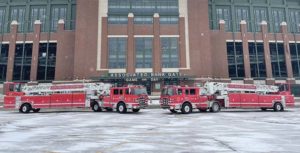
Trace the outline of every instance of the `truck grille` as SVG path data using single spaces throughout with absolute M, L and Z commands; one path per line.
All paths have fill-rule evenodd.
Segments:
M 168 98 L 163 98 L 162 101 L 162 105 L 166 105 L 164 106 L 169 105 L 169 101 Z
M 144 98 L 140 98 L 139 97 L 138 102 L 140 105 L 140 107 L 145 108 L 147 105 L 147 100 Z

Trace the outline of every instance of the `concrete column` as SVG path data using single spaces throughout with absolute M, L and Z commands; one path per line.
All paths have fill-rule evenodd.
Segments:
M 217 44 L 224 44 L 222 45 L 212 46 L 212 51 L 214 55 L 219 55 L 214 57 L 214 62 L 212 63 L 214 68 L 214 76 L 215 76 L 228 79 L 229 80 L 230 80 L 229 75 L 228 66 L 227 53 L 226 34 L 225 24 L 226 24 L 224 20 L 220 20 L 219 23 L 219 33 L 218 38 L 211 40 Z
M 223 32 L 225 32 L 225 20 L 220 20 L 219 23 L 219 30 Z
M 128 16 L 128 24 L 127 29 L 128 27 L 127 32 L 128 36 L 127 51 L 127 73 L 135 73 L 135 51 L 134 40 L 135 42 L 134 37 L 134 15 L 133 13 L 129 13 Z
M 251 70 L 250 66 L 249 51 L 248 43 L 247 32 L 247 24 L 245 20 L 242 20 L 240 23 L 241 35 L 243 48 L 244 64 L 245 74 L 244 83 L 253 84 L 253 79 L 251 77 Z
M 185 68 L 187 67 L 186 62 L 186 45 L 185 41 L 186 43 L 185 32 L 185 17 L 180 17 L 179 20 L 179 47 L 180 64 L 179 67 L 181 68 Z
M 269 43 L 268 30 L 268 26 L 266 21 L 262 21 L 261 26 L 263 39 L 264 47 L 265 64 L 266 66 L 266 76 L 267 76 L 266 80 L 266 84 L 267 84 L 271 85 L 275 83 L 275 79 L 273 78 L 272 71 L 271 59 L 270 54 Z
M 153 53 L 153 71 L 157 73 L 160 72 L 162 72 L 161 54 L 160 37 L 160 27 L 159 14 L 157 13 L 155 13 L 153 17 L 154 17 L 153 22 L 154 20 L 153 25 L 154 37 L 153 42 L 154 40 Z M 157 64 L 154 64 L 155 63 Z
M 15 56 L 15 52 L 17 36 L 18 26 L 18 22 L 16 21 L 12 21 L 10 31 L 9 50 L 8 59 L 7 68 L 6 81 L 12 81 L 13 79 L 14 60 Z
M 30 81 L 36 81 L 37 79 L 38 64 L 39 48 L 40 35 L 41 29 L 41 22 L 40 20 L 36 20 L 34 23 L 34 35 L 33 42 L 32 57 L 31 66 Z
M 63 76 L 64 72 L 64 68 L 60 66 L 64 65 L 65 60 L 66 60 L 64 55 L 63 52 L 63 43 L 64 39 L 65 23 L 63 19 L 61 19 L 58 21 L 57 34 L 57 42 L 56 59 L 55 76 L 55 80 L 65 80 L 65 77 Z
M 282 22 L 281 25 L 281 31 L 283 39 L 284 45 L 286 66 L 287 70 L 287 74 L 288 78 L 287 77 L 287 82 L 291 83 L 295 83 L 295 79 L 293 77 L 293 73 L 290 54 L 289 40 L 288 33 L 287 24 L 286 22 Z

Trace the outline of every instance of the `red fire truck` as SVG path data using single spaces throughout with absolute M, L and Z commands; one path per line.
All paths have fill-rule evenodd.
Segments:
M 64 84 L 46 84 L 30 85 L 23 83 L 6 82 L 4 85 L 4 108 L 9 109 L 17 109 L 23 113 L 28 113 L 32 110 L 34 112 L 38 112 L 42 109 L 57 108 L 84 108 L 91 107 L 95 111 L 102 111 L 104 108 L 108 111 L 112 111 L 115 105 L 102 105 L 108 103 L 114 103 L 117 98 L 121 99 L 129 96 L 120 94 L 110 94 L 117 89 L 122 90 L 126 88 L 120 87 L 116 87 L 112 88 L 111 84 L 97 83 L 86 83 Z M 127 99 L 122 101 L 125 106 L 121 112 L 126 112 L 126 106 L 132 106 L 131 100 L 135 100 L 134 102 L 138 102 L 136 100 L 141 97 L 146 97 L 147 100 L 147 96 L 143 95 L 130 95 L 131 99 Z M 134 107 L 134 109 L 138 109 L 140 105 Z M 142 90 L 142 87 L 137 88 Z M 133 87 L 134 89 L 138 87 Z M 147 103 L 147 101 L 144 102 Z
M 140 109 L 145 108 L 148 106 L 148 100 L 149 100 L 146 89 L 144 86 L 129 86 L 125 87 L 115 87 L 110 89 L 110 94 L 106 95 L 101 95 L 99 99 L 100 100 L 94 100 L 91 104 L 92 109 L 97 112 L 98 111 L 102 111 L 102 109 L 110 110 L 111 112 L 114 108 L 115 109 L 120 113 L 125 113 L 129 110 L 131 110 L 134 112 L 139 112 Z
M 160 104 L 163 109 L 169 109 L 173 113 L 180 111 L 184 114 L 191 113 L 195 109 L 199 109 L 199 111 L 205 111 L 210 110 L 210 112 L 219 112 L 223 108 L 259 108 L 263 110 L 272 109 L 275 111 L 283 111 L 287 107 L 294 107 L 294 97 L 290 91 L 290 85 L 286 84 L 281 84 L 276 86 L 264 85 L 239 84 L 229 83 L 206 82 L 203 87 L 191 87 L 169 86 L 164 87 L 161 94 L 160 100 Z

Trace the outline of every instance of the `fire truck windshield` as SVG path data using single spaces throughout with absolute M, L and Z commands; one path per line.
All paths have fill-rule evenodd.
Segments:
M 135 95 L 146 95 L 147 93 L 146 89 L 144 88 L 136 88 L 132 89 L 132 94 Z
M 174 90 L 171 88 L 164 88 L 162 91 L 161 95 L 166 95 L 170 96 L 174 95 Z

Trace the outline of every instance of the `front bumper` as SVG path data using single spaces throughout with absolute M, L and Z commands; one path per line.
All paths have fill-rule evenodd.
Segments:
M 161 108 L 164 109 L 176 110 L 180 110 L 181 108 L 181 104 L 171 104 L 167 105 L 161 105 Z

